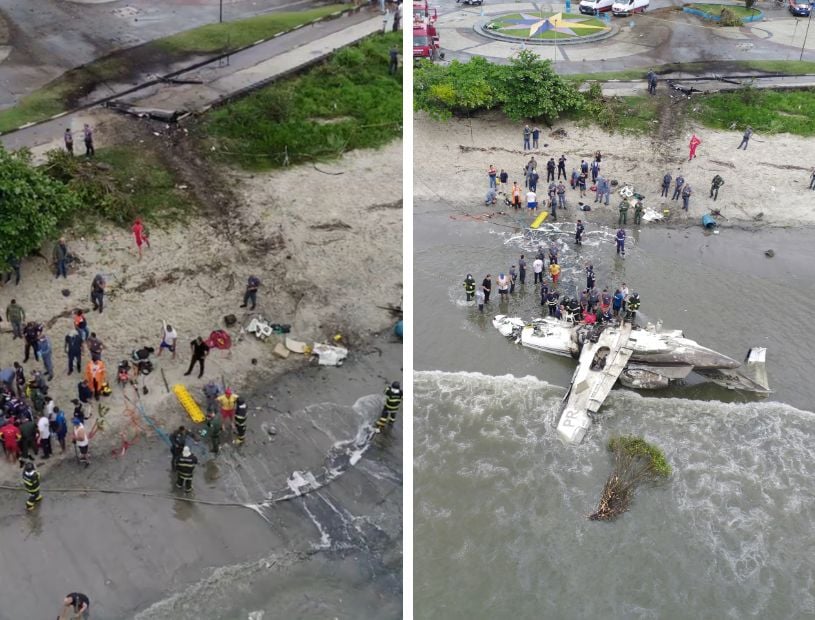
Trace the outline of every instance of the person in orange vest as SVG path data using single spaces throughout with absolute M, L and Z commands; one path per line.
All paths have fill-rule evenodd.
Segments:
M 230 388 L 226 388 L 225 393 L 217 397 L 217 400 L 220 406 L 221 416 L 224 424 L 228 423 L 230 428 L 234 431 L 234 427 L 235 413 L 237 405 L 238 395 L 233 393 Z
M 101 360 L 92 360 L 87 363 L 85 373 L 87 381 L 94 394 L 94 398 L 98 401 L 103 388 L 106 384 L 106 370 L 104 362 Z

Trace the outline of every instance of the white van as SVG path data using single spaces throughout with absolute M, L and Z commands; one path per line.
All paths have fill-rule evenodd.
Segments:
M 581 0 L 579 7 L 579 11 L 581 14 L 594 15 L 604 12 L 610 11 L 615 0 Z
M 612 4 L 612 13 L 616 16 L 624 16 L 639 12 L 645 12 L 649 5 L 649 0 L 618 0 Z

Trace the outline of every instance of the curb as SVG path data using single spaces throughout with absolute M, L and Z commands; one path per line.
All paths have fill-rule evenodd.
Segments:
M 618 33 L 620 28 L 617 24 L 609 23 L 608 30 L 600 33 L 567 39 L 531 39 L 518 37 L 514 37 L 502 34 L 489 30 L 486 26 L 500 16 L 500 13 L 495 16 L 480 20 L 472 26 L 475 33 L 485 37 L 505 42 L 525 45 L 548 46 L 575 45 L 600 41 L 614 36 Z
M 0 136 L 4 136 L 57 119 L 63 116 L 108 103 L 118 98 L 161 83 L 166 80 L 224 59 L 230 56 L 250 49 L 254 47 L 308 26 L 324 21 L 337 18 L 347 14 L 357 13 L 364 7 L 360 5 L 340 10 L 304 23 L 266 38 L 262 39 L 241 47 L 192 64 L 181 69 L 163 75 L 158 78 L 144 82 L 136 86 L 103 98 L 73 108 L 44 119 L 29 122 L 4 132 L 0 132 Z M 73 69 L 80 69 L 88 65 L 81 65 Z
M 686 13 L 700 17 L 709 20 L 717 22 L 721 21 L 721 17 L 704 11 L 687 6 L 682 9 L 684 13 Z M 746 17 L 742 17 L 741 20 L 743 23 L 747 23 L 759 21 L 764 18 L 764 13 L 758 9 L 753 9 L 759 12 L 757 15 Z M 741 7 L 741 5 L 731 4 L 716 4 L 722 7 L 722 9 L 730 7 Z

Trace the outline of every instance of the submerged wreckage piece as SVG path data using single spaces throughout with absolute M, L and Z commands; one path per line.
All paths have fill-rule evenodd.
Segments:
M 660 325 L 648 324 L 645 328 L 633 326 L 629 323 L 600 325 L 575 324 L 570 321 L 547 317 L 527 322 L 519 318 L 499 315 L 493 319 L 493 325 L 503 335 L 524 346 L 556 355 L 574 357 L 578 363 L 565 399 L 566 404 L 558 426 L 559 435 L 566 441 L 576 443 L 582 440 L 590 424 L 590 414 L 597 412 L 617 379 L 626 387 L 641 389 L 655 389 L 668 387 L 672 381 L 684 379 L 693 371 L 718 385 L 733 389 L 768 394 L 769 390 L 765 366 L 766 348 L 750 348 L 744 368 L 735 360 L 686 338 L 680 330 L 662 330 Z

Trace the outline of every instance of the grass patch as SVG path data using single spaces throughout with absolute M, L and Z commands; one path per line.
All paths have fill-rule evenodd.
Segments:
M 95 220 L 102 218 L 116 224 L 128 226 L 138 217 L 154 223 L 167 224 L 185 220 L 194 208 L 194 202 L 184 190 L 176 189 L 176 176 L 154 152 L 126 146 L 97 149 L 95 157 L 88 159 L 82 156 L 73 157 L 60 150 L 51 151 L 43 167 L 48 175 L 63 182 L 78 195 L 86 210 L 76 216 L 74 224 L 84 227 L 92 227 Z
M 610 132 L 630 133 L 643 134 L 653 132 L 655 125 L 654 121 L 659 119 L 659 109 L 657 99 L 651 96 L 611 97 L 603 97 L 599 82 L 594 82 L 590 87 L 588 92 L 584 94 L 584 103 L 581 109 L 568 114 L 566 118 L 583 126 L 596 125 Z
M 216 156 L 247 169 L 260 170 L 283 166 L 287 155 L 289 164 L 337 157 L 346 151 L 362 148 L 377 148 L 402 134 L 402 89 L 401 72 L 391 76 L 388 71 L 389 51 L 393 46 L 401 49 L 402 36 L 400 32 L 372 36 L 359 44 L 339 51 L 324 63 L 297 77 L 278 82 L 208 114 L 198 129 L 208 142 L 216 147 Z
M 759 15 L 761 13 L 756 9 L 747 9 L 744 5 L 726 4 L 695 3 L 684 6 L 691 8 L 716 16 L 720 15 L 722 9 L 727 9 L 740 18 L 750 17 Z
M 152 43 L 156 48 L 168 53 L 215 53 L 224 52 L 246 46 L 258 40 L 263 39 L 346 8 L 344 4 L 334 4 L 298 12 L 283 12 L 266 14 L 237 21 L 206 25 L 157 40 Z
M 738 91 L 709 95 L 703 98 L 694 99 L 695 110 L 689 111 L 696 119 L 707 126 L 722 129 L 729 129 L 733 127 L 740 130 L 749 124 L 758 133 L 770 134 L 787 133 L 808 137 L 815 135 L 815 89 L 810 89 L 795 91 L 775 91 L 746 88 Z
M 532 37 L 528 36 L 529 27 L 520 31 L 511 27 L 518 25 L 511 20 L 526 20 L 520 13 L 516 14 L 504 15 L 499 19 L 490 23 L 487 28 L 503 35 L 520 39 L 537 39 L 542 40 L 573 39 L 608 30 L 608 26 L 601 19 L 575 14 L 563 14 L 563 19 L 578 19 L 582 21 L 571 23 L 569 27 L 575 31 L 575 35 L 550 30 L 538 32 Z M 544 12 L 539 15 L 544 19 L 551 17 L 554 13 Z M 603 29 L 592 28 L 596 26 Z
M 22 98 L 16 106 L 0 111 L 0 133 L 11 131 L 27 123 L 41 121 L 71 108 L 103 82 L 121 82 L 145 72 L 150 67 L 160 68 L 182 60 L 193 54 L 210 53 L 214 55 L 242 47 L 262 38 L 266 38 L 342 9 L 345 5 L 335 4 L 306 11 L 267 14 L 238 21 L 204 26 L 114 53 L 83 66 L 70 70 L 31 94 Z

